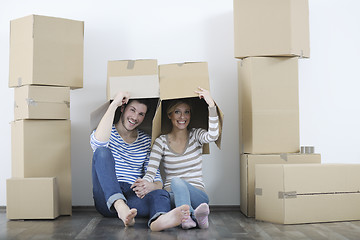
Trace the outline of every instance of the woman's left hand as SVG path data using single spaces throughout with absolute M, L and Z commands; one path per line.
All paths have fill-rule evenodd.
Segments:
M 143 198 L 146 194 L 154 190 L 154 188 L 153 183 L 151 183 L 145 180 L 146 179 L 142 179 L 138 178 L 132 185 L 131 188 L 136 194 L 139 198 Z
M 194 92 L 198 94 L 200 99 L 203 98 L 205 100 L 209 107 L 214 107 L 215 105 L 214 101 L 211 96 L 209 91 L 200 87 L 198 87 L 199 90 Z

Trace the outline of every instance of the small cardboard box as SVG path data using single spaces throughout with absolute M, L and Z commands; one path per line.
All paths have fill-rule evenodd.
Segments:
M 55 177 L 50 177 L 48 178 L 13 178 L 7 179 L 6 186 L 7 184 L 7 202 L 6 211 L 8 219 L 56 219 L 59 215 L 59 208 L 57 183 Z
M 321 154 L 311 154 L 289 153 L 284 153 L 282 154 L 265 154 L 261 155 L 249 154 L 242 154 L 240 161 L 240 209 L 243 214 L 249 217 L 255 217 L 255 166 L 258 164 L 294 164 L 321 163 Z
M 27 86 L 18 87 L 14 89 L 15 104 L 14 109 L 14 120 L 27 119 L 70 119 L 70 87 L 54 87 L 48 86 L 26 85 Z
M 239 105 L 242 104 L 242 144 L 240 148 L 245 153 L 259 154 L 299 152 L 300 148 L 299 125 L 299 104 L 298 81 L 298 57 L 250 57 L 238 62 L 239 92 Z
M 90 130 L 92 131 L 96 129 L 98 125 L 113 99 L 119 91 L 129 92 L 131 99 L 145 99 L 149 102 L 150 108 L 147 113 L 143 122 L 138 128 L 151 136 L 152 134 L 152 130 L 153 118 L 159 104 L 159 81 L 157 60 L 151 59 L 142 59 L 140 60 L 126 60 L 108 61 L 107 94 L 107 101 L 91 113 L 90 118 Z M 121 112 L 119 107 L 115 114 L 115 118 L 119 118 Z
M 22 178 L 45 177 L 56 177 L 59 191 L 59 199 L 60 215 L 71 215 L 72 211 L 72 200 L 71 171 L 71 124 L 70 120 L 19 120 L 11 123 L 12 167 L 12 177 Z
M 234 28 L 235 58 L 243 58 L 251 56 L 299 56 L 307 58 L 310 57 L 309 17 L 309 13 L 308 0 L 274 0 L 270 1 L 266 0 L 234 0 Z
M 130 60 L 108 61 L 107 82 L 107 100 L 112 100 L 120 90 L 124 91 L 125 88 L 129 93 L 132 98 L 144 98 L 145 95 L 147 99 L 148 98 L 159 98 L 159 81 L 157 60 L 153 59 L 145 59 L 141 60 Z
M 83 87 L 83 51 L 84 29 L 84 22 L 66 19 L 36 15 L 32 15 L 10 21 L 10 58 L 9 81 L 9 87 L 16 87 L 24 85 L 42 85 L 67 86 L 73 89 Z
M 161 102 L 155 115 L 153 123 L 154 128 L 152 136 L 153 141 L 162 134 L 168 133 L 171 129 L 171 124 L 166 114 L 166 110 L 170 100 L 183 98 L 187 98 L 190 100 L 193 110 L 192 112 L 190 125 L 191 127 L 208 129 L 208 107 L 206 103 L 203 99 L 199 99 L 198 94 L 194 92 L 199 87 L 210 90 L 208 67 L 207 62 L 188 62 L 184 63 L 180 63 L 159 65 L 160 93 L 160 98 Z M 220 149 L 221 145 L 223 114 L 218 105 L 216 105 L 219 118 L 219 127 L 220 135 L 215 143 Z M 209 153 L 209 144 L 204 144 L 203 149 L 203 153 Z
M 256 165 L 256 219 L 275 223 L 286 224 L 292 224 L 322 222 L 360 220 L 360 164 L 321 164 L 267 165 Z

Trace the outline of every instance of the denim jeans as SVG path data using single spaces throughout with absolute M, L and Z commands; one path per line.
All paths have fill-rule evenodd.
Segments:
M 207 194 L 203 191 L 195 187 L 186 181 L 180 178 L 176 177 L 174 177 L 171 182 L 171 189 L 170 196 L 172 204 L 176 207 L 178 207 L 184 204 L 189 205 L 190 207 L 190 212 L 193 219 L 194 217 L 194 209 L 195 209 L 202 203 L 209 203 L 209 199 Z
M 130 208 L 137 208 L 137 217 L 149 217 L 150 219 L 148 225 L 159 216 L 171 210 L 171 205 L 169 193 L 161 188 L 150 192 L 142 199 L 137 197 L 134 191 L 130 188 L 131 184 L 124 182 L 118 182 L 115 171 L 115 164 L 113 156 L 109 148 L 101 147 L 94 152 L 92 163 L 92 165 L 93 198 L 94 198 L 95 207 L 99 213 L 106 217 L 118 217 L 117 213 L 113 206 L 114 202 L 119 199 L 123 199 Z

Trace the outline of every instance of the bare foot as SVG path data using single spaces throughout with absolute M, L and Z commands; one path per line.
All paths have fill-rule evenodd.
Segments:
M 175 208 L 163 215 L 159 216 L 156 220 L 151 223 L 150 228 L 153 231 L 161 231 L 170 228 L 175 227 L 179 225 L 187 219 L 190 213 L 189 210 L 190 207 L 187 205 L 182 205 L 182 206 Z
M 125 202 L 121 199 L 115 201 L 114 206 L 118 214 L 118 216 L 123 222 L 126 227 L 129 226 L 133 226 L 135 223 L 135 219 L 134 219 L 137 214 L 137 209 L 134 208 L 130 209 Z

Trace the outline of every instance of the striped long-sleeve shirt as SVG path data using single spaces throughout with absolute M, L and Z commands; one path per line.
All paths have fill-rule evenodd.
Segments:
M 205 187 L 203 182 L 202 167 L 202 146 L 204 143 L 208 143 L 216 141 L 219 135 L 219 119 L 217 114 L 216 107 L 209 108 L 209 130 L 207 131 L 199 128 L 190 130 L 188 142 L 184 152 L 182 153 L 176 153 L 169 147 L 167 135 L 162 135 L 155 140 L 151 151 L 148 169 L 144 177 L 147 181 L 151 182 L 154 180 L 155 174 L 158 170 L 161 161 L 163 161 L 165 176 L 165 181 L 164 188 L 169 191 L 172 178 L 179 177 L 187 181 L 195 187 L 204 190 Z
M 150 149 L 151 141 L 150 137 L 142 131 L 138 130 L 138 138 L 132 143 L 126 143 L 123 139 L 119 134 L 114 125 L 113 125 L 109 141 L 105 142 L 98 141 L 94 136 L 95 131 L 91 134 L 90 139 L 90 144 L 94 152 L 99 147 L 108 147 L 111 151 L 113 155 L 115 162 L 115 170 L 118 182 L 126 182 L 132 185 L 136 179 L 144 176 L 149 160 Z M 155 181 L 162 181 L 160 175 L 160 171 L 157 171 L 156 174 Z

